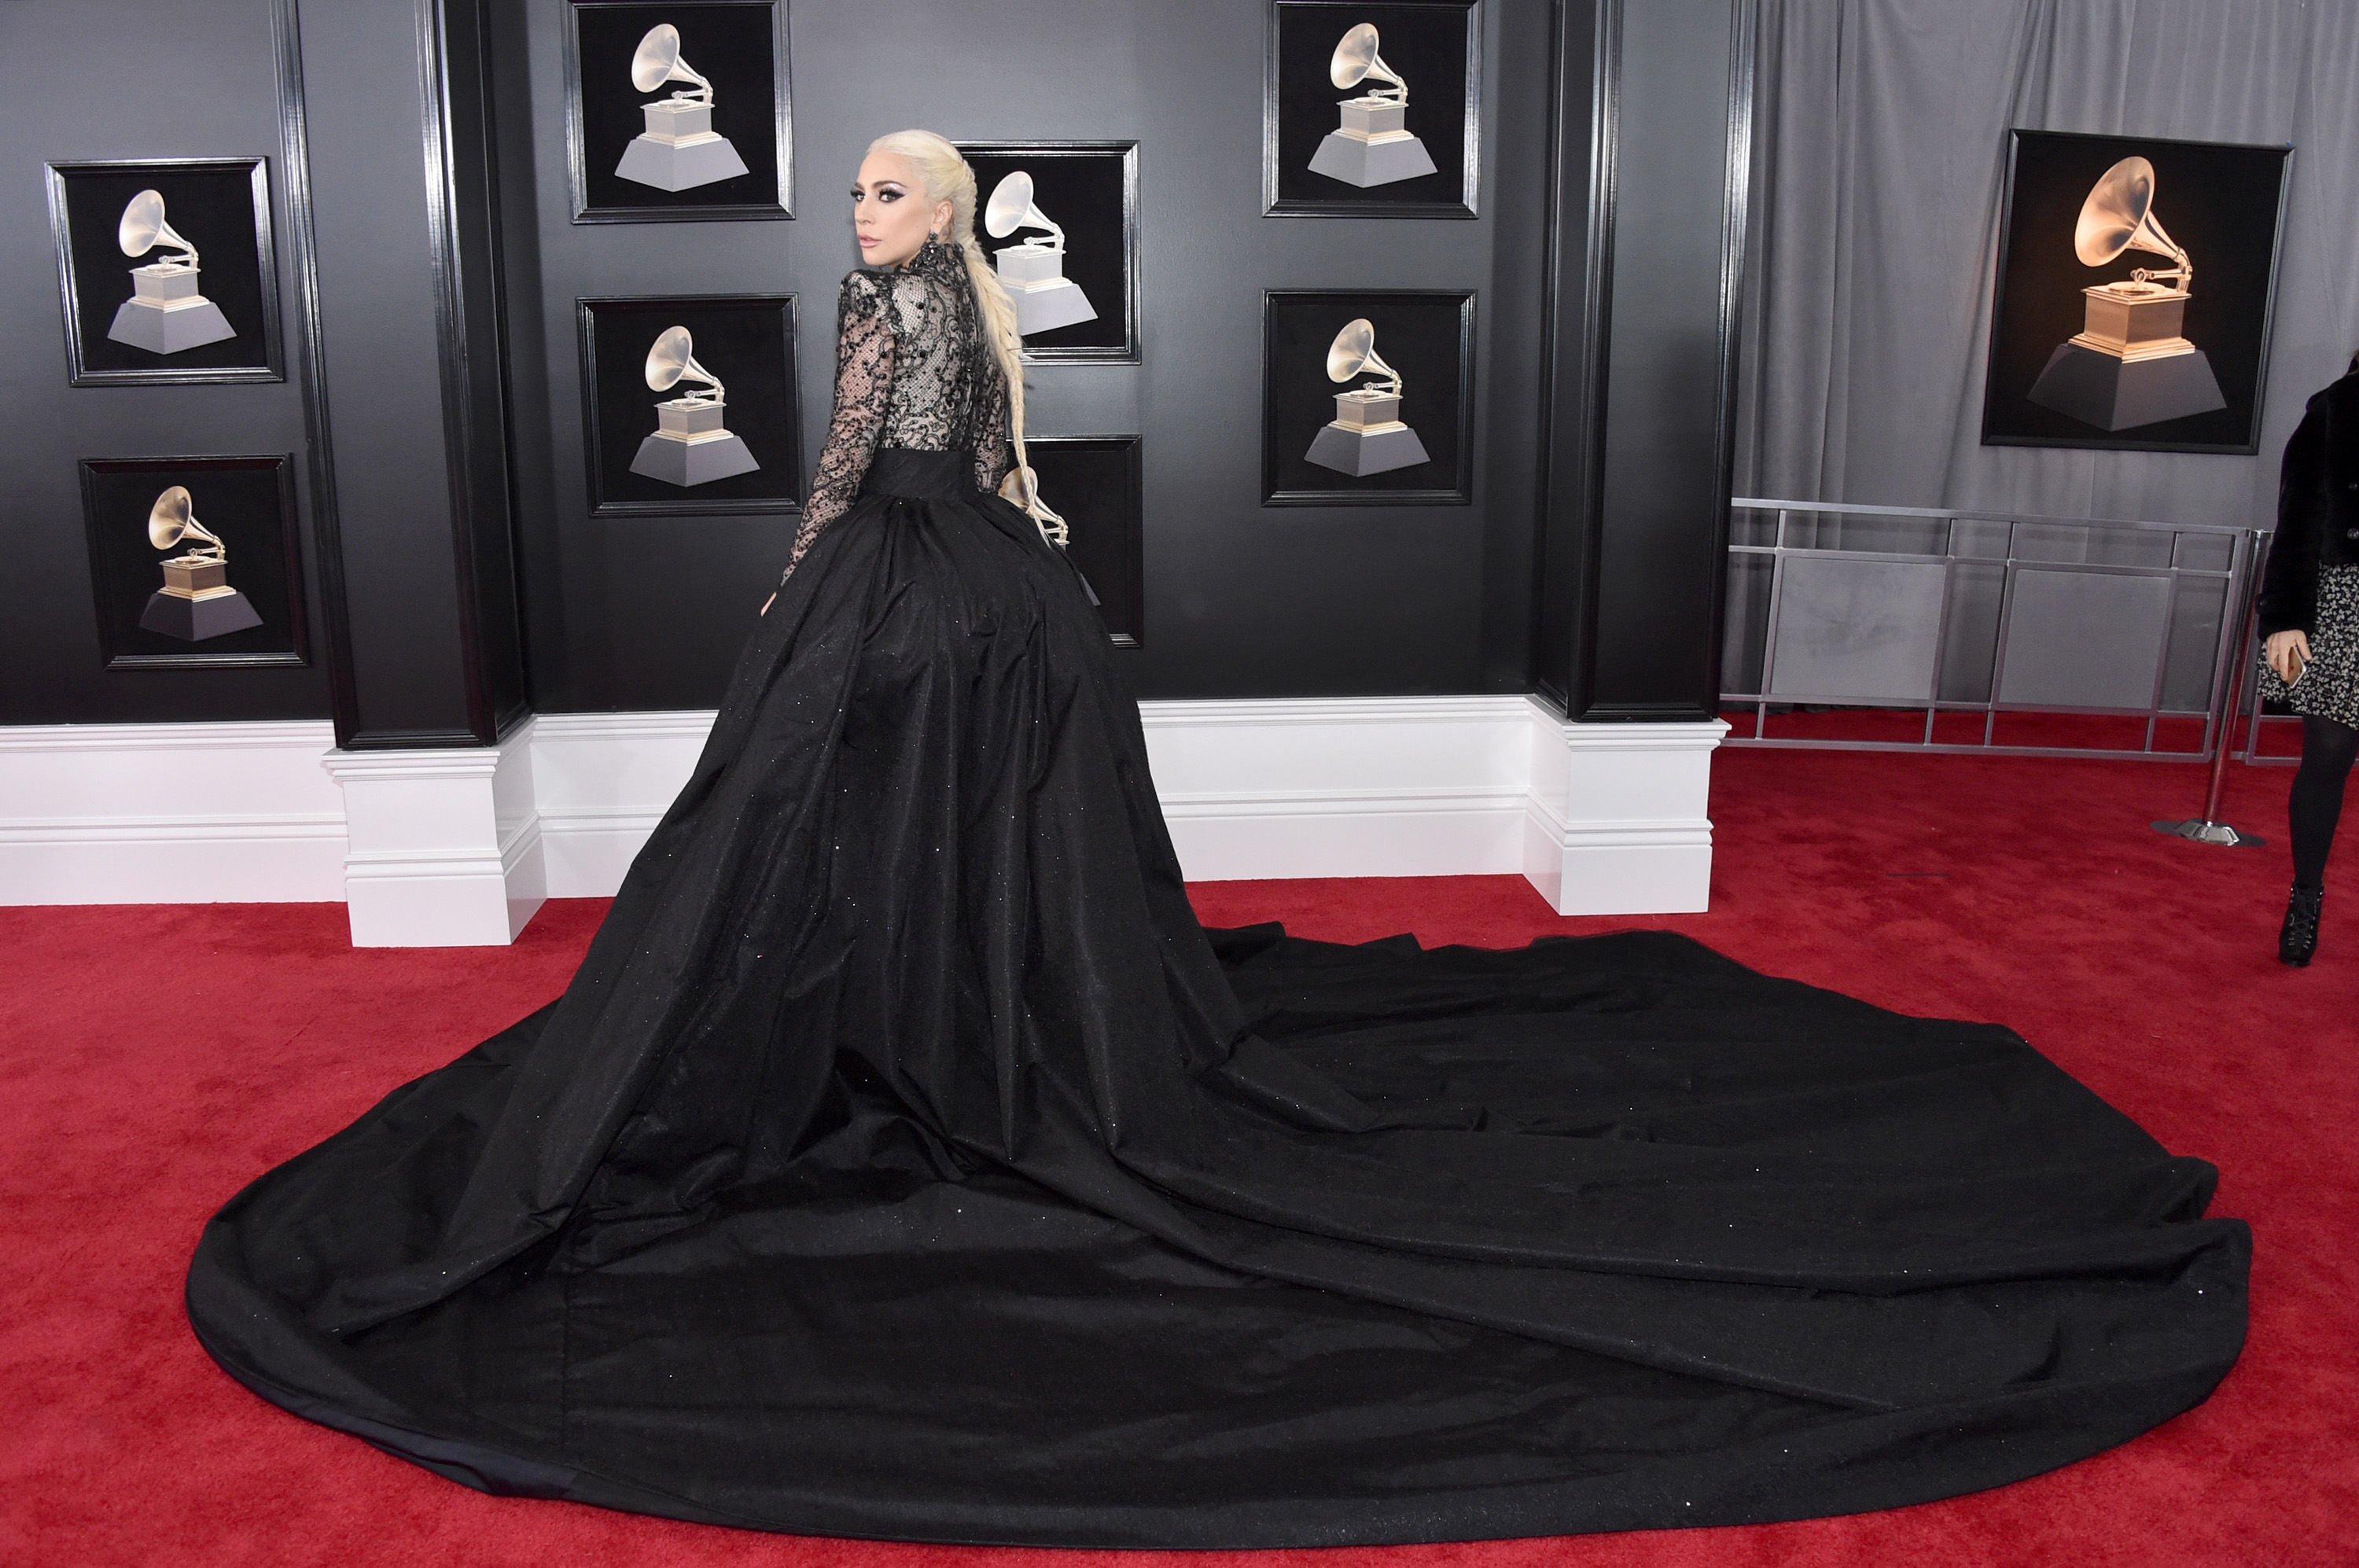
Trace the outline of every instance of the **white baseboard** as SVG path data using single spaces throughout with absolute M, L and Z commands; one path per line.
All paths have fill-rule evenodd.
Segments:
M 604 897 L 614 893 L 633 859 L 690 774 L 715 716 L 704 711 L 604 713 L 548 713 L 532 719 L 534 768 L 549 897 Z
M 1181 865 L 1191 880 L 1512 873 L 1518 869 L 1528 701 L 1512 696 L 1149 702 L 1140 708 L 1153 774 Z
M 0 733 L 0 902 L 345 899 L 358 945 L 451 945 L 510 942 L 544 897 L 609 896 L 692 769 L 713 718 L 710 712 L 538 714 L 495 748 L 341 753 L 323 724 L 52 726 Z M 1191 880 L 1524 873 L 1560 912 L 1636 914 L 1704 909 L 1711 866 L 1710 756 L 1724 724 L 1571 724 L 1527 696 L 1147 702 L 1140 708 L 1158 792 L 1184 869 Z
M 324 721 L 0 726 L 0 902 L 11 904 L 342 900 L 346 831 L 342 800 L 317 762 L 333 744 L 332 726 Z

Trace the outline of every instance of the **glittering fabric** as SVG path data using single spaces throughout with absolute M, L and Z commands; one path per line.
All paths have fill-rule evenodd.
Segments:
M 2017 1036 L 1994 1024 L 1919 1019 L 1746 969 L 1673 932 L 1632 931 L 1493 953 L 1393 939 L 1353 947 L 1199 926 L 1157 795 L 1138 704 L 1071 565 L 956 447 L 964 419 L 941 397 L 872 450 L 854 497 L 756 621 L 688 782 L 645 844 L 565 995 L 253 1182 L 209 1222 L 187 1280 L 189 1321 L 215 1360 L 267 1400 L 484 1489 L 805 1534 L 1071 1546 L 1326 1546 L 1756 1521 L 1898 1506 L 2036 1475 L 2126 1439 L 2203 1399 L 2243 1345 L 2250 1234 L 2205 1212 L 2216 1172 L 2165 1149 Z
M 973 452 L 976 489 L 993 491 L 1010 468 L 1006 387 L 995 355 L 980 332 L 971 280 L 958 248 L 929 241 L 908 263 L 888 271 L 856 271 L 845 277 L 839 295 L 839 336 L 833 414 L 788 566 L 789 576 L 820 534 L 849 508 L 879 446 L 933 452 Z

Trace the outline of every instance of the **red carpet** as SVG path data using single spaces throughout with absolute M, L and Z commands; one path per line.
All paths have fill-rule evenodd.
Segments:
M 766 1537 L 473 1493 L 263 1405 L 212 1367 L 180 1317 L 180 1272 L 203 1219 L 245 1181 L 337 1128 L 396 1083 L 440 1063 L 560 991 L 603 909 L 595 900 L 549 904 L 512 949 L 353 952 L 339 905 L 0 909 L 10 963 L 0 1014 L 0 1367 L 8 1400 L 0 1445 L 0 1563 L 39 1565 L 566 1564 L 1088 1568 L 1102 1563 L 1383 1564 L 1389 1568 L 1851 1563 L 2158 1568 L 2235 1563 L 2346 1568 L 2359 1560 L 2359 1269 L 2349 1246 L 2359 1214 L 2359 853 L 2344 840 L 2317 964 L 2288 973 L 2272 956 L 2285 888 L 2284 768 L 2234 769 L 2226 815 L 2271 841 L 2260 850 L 2199 848 L 2147 829 L 2200 808 L 2203 770 L 2163 764 L 1732 750 L 1717 759 L 1713 912 L 1647 921 L 1560 920 L 1516 877 L 1202 885 L 1196 895 L 1209 922 L 1280 919 L 1305 934 L 1352 941 L 1410 930 L 1427 941 L 1516 945 L 1537 934 L 1648 923 L 1680 929 L 1749 964 L 1907 1010 L 2007 1023 L 2180 1151 L 2223 1168 L 2217 1212 L 2246 1217 L 2256 1231 L 2251 1343 L 2241 1365 L 2209 1404 L 2116 1452 L 2003 1490 L 1896 1512 L 1771 1527 L 1384 1550 L 1190 1554 L 955 1550 Z

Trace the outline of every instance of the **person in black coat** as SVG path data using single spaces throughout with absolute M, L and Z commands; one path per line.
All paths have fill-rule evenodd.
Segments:
M 2304 718 L 2302 757 L 2288 802 L 2294 878 L 2280 934 L 2279 957 L 2289 966 L 2308 965 L 2318 942 L 2325 869 L 2350 771 L 2359 753 L 2359 354 L 2344 376 L 2313 396 L 2284 453 L 2277 526 L 2266 569 L 2257 615 L 2267 666 L 2263 695 L 2283 701 Z

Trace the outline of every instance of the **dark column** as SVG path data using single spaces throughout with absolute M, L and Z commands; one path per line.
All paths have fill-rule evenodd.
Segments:
M 527 711 L 513 572 L 499 302 L 495 159 L 484 95 L 482 0 L 300 0 L 301 58 L 318 274 L 320 424 L 333 430 L 337 593 L 335 715 L 339 745 L 349 750 L 488 745 Z
M 1734 400 L 1734 325 L 1748 171 L 1754 11 L 1753 0 L 1563 0 L 1558 10 L 1556 108 L 1545 392 L 1549 404 L 1534 626 L 1535 685 L 1578 720 L 1700 720 L 1716 716 Z

